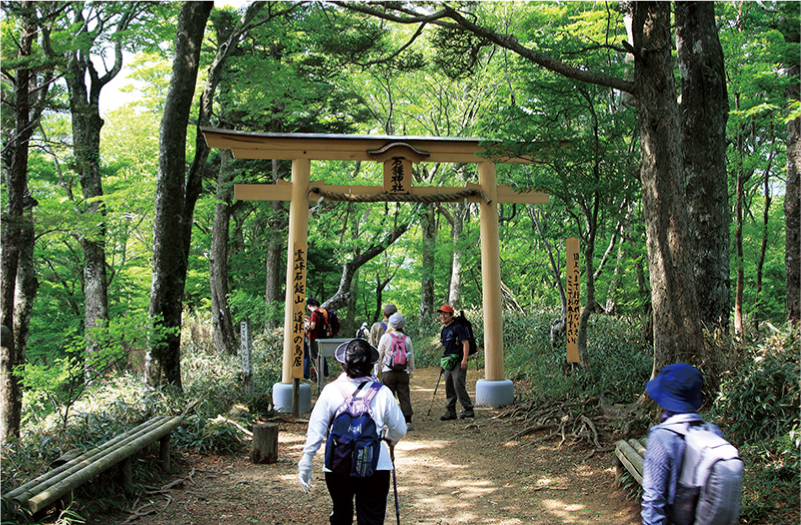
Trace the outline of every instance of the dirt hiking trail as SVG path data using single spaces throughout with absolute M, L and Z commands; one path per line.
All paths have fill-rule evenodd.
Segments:
M 534 443 L 537 434 L 507 443 L 508 438 L 520 430 L 515 422 L 505 418 L 492 419 L 504 410 L 477 407 L 475 420 L 438 421 L 445 410 L 445 387 L 441 382 L 430 416 L 427 416 L 440 369 L 419 369 L 411 382 L 414 429 L 395 447 L 400 523 L 440 525 L 471 524 L 568 524 L 639 525 L 639 507 L 615 481 L 613 452 L 591 453 L 586 448 L 559 446 L 558 439 Z M 164 483 L 165 487 L 138 500 L 127 513 L 95 516 L 86 525 L 120 525 L 127 522 L 142 525 L 240 525 L 327 524 L 331 505 L 321 470 L 324 445 L 315 457 L 311 492 L 304 495 L 297 481 L 297 465 L 305 440 L 306 423 L 279 420 L 279 458 L 276 464 L 256 465 L 249 462 L 249 442 L 238 454 L 223 456 L 180 454 L 176 461 L 178 468 Z M 397 524 L 394 491 L 390 488 L 385 524 Z M 475 383 L 482 373 L 472 368 L 468 374 L 468 390 L 475 401 Z

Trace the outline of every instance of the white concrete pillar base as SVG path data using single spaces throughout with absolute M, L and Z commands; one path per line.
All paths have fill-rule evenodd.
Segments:
M 514 391 L 513 382 L 509 380 L 492 381 L 483 379 L 479 379 L 476 384 L 476 405 L 497 408 L 510 405 L 514 402 Z
M 292 397 L 293 385 L 285 383 L 275 383 L 273 386 L 272 397 L 274 409 L 278 412 L 288 413 L 292 413 Z M 299 413 L 309 413 L 311 410 L 311 385 L 302 382 L 299 386 Z

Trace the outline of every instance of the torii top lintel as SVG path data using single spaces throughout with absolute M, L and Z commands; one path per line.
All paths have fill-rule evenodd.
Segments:
M 403 156 L 414 162 L 455 163 L 480 163 L 485 162 L 526 164 L 537 162 L 533 159 L 520 157 L 488 158 L 482 155 L 493 141 L 475 138 L 426 137 L 404 136 L 291 133 L 257 133 L 200 127 L 208 145 L 215 148 L 230 149 L 236 159 L 262 159 L 293 160 L 298 159 L 356 161 L 383 161 L 397 151 L 403 151 Z

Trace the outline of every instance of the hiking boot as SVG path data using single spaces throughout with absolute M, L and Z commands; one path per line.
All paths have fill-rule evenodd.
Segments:
M 413 431 L 414 429 L 414 427 L 411 421 L 410 421 L 406 423 L 407 427 L 407 432 L 409 431 Z
M 460 419 L 474 418 L 475 416 L 474 412 L 472 410 L 470 411 L 465 411 L 459 416 L 459 420 Z
M 454 413 L 449 412 L 440 417 L 440 420 L 443 421 L 456 420 L 458 416 Z

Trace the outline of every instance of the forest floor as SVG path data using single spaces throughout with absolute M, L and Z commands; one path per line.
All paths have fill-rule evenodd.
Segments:
M 520 430 L 515 420 L 496 417 L 504 410 L 477 407 L 475 420 L 438 421 L 445 407 L 444 387 L 441 383 L 429 415 L 439 369 L 418 370 L 411 382 L 415 428 L 395 448 L 400 523 L 442 525 L 465 524 L 573 524 L 632 525 L 640 523 L 639 506 L 615 480 L 615 459 L 612 450 L 598 452 L 553 440 L 536 442 L 537 434 L 506 441 Z M 194 454 L 179 455 L 174 475 L 163 481 L 167 487 L 137 501 L 128 512 L 93 516 L 86 525 L 121 525 L 128 522 L 140 525 L 176 525 L 327 524 L 331 505 L 321 470 L 323 449 L 316 455 L 310 494 L 303 494 L 297 480 L 297 465 L 305 441 L 306 421 L 293 421 L 289 418 L 279 421 L 279 460 L 273 464 L 251 464 L 248 450 L 226 456 Z M 397 523 L 394 493 L 390 487 L 386 524 Z M 475 383 L 481 373 L 471 369 L 468 374 L 468 391 L 475 400 Z M 515 384 L 516 394 L 526 389 L 526 385 Z M 610 450 L 614 443 L 604 443 Z

